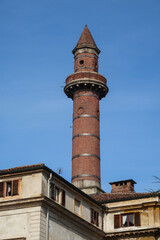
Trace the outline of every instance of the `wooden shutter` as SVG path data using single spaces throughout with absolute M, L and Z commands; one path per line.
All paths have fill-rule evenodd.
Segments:
M 62 190 L 62 199 L 61 203 L 64 207 L 65 205 L 65 192 L 66 191 Z
M 135 226 L 140 226 L 140 212 L 136 212 L 135 215 Z
M 18 187 L 19 183 L 18 185 L 19 181 L 17 180 L 13 180 L 13 187 L 12 194 L 13 196 L 18 195 L 19 191 L 18 193 Z
M 121 215 L 114 215 L 114 228 L 120 228 L 120 219 Z
M 55 190 L 55 186 L 51 181 L 50 186 L 50 196 L 54 201 L 55 199 L 55 193 L 54 188 Z
M 91 223 L 94 223 L 93 216 L 93 209 L 91 209 Z
M 59 197 L 60 189 L 57 187 L 55 187 L 55 201 L 59 202 Z
M 0 182 L 0 197 L 3 197 L 4 195 L 4 182 Z
M 96 225 L 99 226 L 99 213 L 95 214 L 97 215 L 96 218 Z

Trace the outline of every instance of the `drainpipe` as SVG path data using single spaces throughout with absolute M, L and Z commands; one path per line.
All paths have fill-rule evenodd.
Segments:
M 46 240 L 49 240 L 49 207 L 47 207 L 46 222 Z M 50 177 L 48 179 L 48 186 L 47 197 L 50 198 L 50 182 L 52 178 L 52 173 L 50 173 Z
M 102 231 L 104 231 L 104 211 L 102 211 Z

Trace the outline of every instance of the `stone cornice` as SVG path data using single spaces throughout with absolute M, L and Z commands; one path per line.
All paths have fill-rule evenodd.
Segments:
M 140 235 L 156 235 L 160 234 L 160 228 L 158 227 L 154 228 L 145 228 L 131 230 L 120 232 L 114 232 L 110 233 L 112 232 L 106 234 L 107 239 L 108 238 L 112 238 L 127 237 L 135 236 Z
M 145 208 L 148 207 L 159 206 L 160 204 L 159 199 L 157 196 L 156 199 L 154 197 L 153 201 L 149 202 L 141 203 L 137 203 L 133 204 L 132 201 L 130 205 L 128 205 L 122 206 L 124 205 L 116 206 L 108 206 L 107 204 L 105 205 L 107 209 L 107 212 L 110 213 L 120 211 L 129 210 L 133 209 L 131 210 L 136 210 L 143 209 L 145 206 Z

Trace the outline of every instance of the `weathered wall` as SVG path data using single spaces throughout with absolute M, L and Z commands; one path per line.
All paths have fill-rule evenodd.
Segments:
M 125 231 L 134 230 L 142 228 L 152 228 L 160 226 L 160 207 L 157 205 L 158 201 L 157 197 L 153 198 L 152 196 L 152 198 L 140 199 L 127 201 L 121 202 L 116 202 L 107 204 L 107 207 L 109 207 L 109 211 L 105 216 L 105 232 L 118 232 Z M 140 226 L 124 227 L 119 228 L 115 229 L 114 226 L 114 215 L 117 214 L 123 214 L 132 213 L 135 212 L 140 212 Z
M 53 213 L 50 213 L 49 230 L 49 240 L 71 240 L 96 240 L 101 239 L 96 237 L 98 236 L 94 236 L 94 232 L 92 235 L 86 228 L 85 232 L 84 230 L 79 223 L 79 225 L 70 221 L 64 216 L 62 217 L 57 215 Z
M 90 209 L 93 208 L 98 212 L 99 212 L 99 223 L 100 223 L 99 227 L 102 228 L 102 216 L 101 209 L 98 209 L 96 205 L 92 204 L 92 202 L 90 202 L 86 199 L 80 194 L 79 193 L 72 190 L 61 182 L 56 180 L 57 179 L 54 179 L 52 180 L 56 187 L 60 188 L 58 189 L 63 189 L 65 192 L 65 208 L 73 213 L 74 213 L 74 200 L 76 199 L 80 201 L 81 203 L 81 213 L 80 217 L 81 217 L 85 220 L 89 222 L 91 221 L 91 216 Z M 42 180 L 42 193 L 45 195 L 47 195 L 48 183 L 48 178 L 45 173 L 44 175 L 43 173 Z
M 10 239 L 15 238 L 21 238 L 25 237 L 28 240 L 39 240 L 40 238 L 40 223 L 41 207 L 33 207 L 29 208 L 26 208 L 7 210 L 0 211 L 0 240 Z
M 22 198 L 27 198 L 35 196 L 37 196 L 41 195 L 42 191 L 42 173 L 37 173 L 33 174 L 25 175 L 22 177 Z

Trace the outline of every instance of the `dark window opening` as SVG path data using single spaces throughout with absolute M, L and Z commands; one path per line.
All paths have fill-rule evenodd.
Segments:
M 79 62 L 81 66 L 82 65 L 84 64 L 84 60 L 80 60 Z
M 91 209 L 91 223 L 97 226 L 99 226 L 99 213 L 97 212 L 93 209 Z
M 50 195 L 51 199 L 55 200 L 55 195 L 54 192 L 55 194 L 54 188 L 55 190 L 55 186 L 51 181 L 50 186 Z
M 65 206 L 65 191 L 63 189 L 62 191 L 61 194 L 62 192 L 61 201 L 61 205 L 64 206 Z
M 4 182 L 0 182 L 0 197 L 4 197 Z

